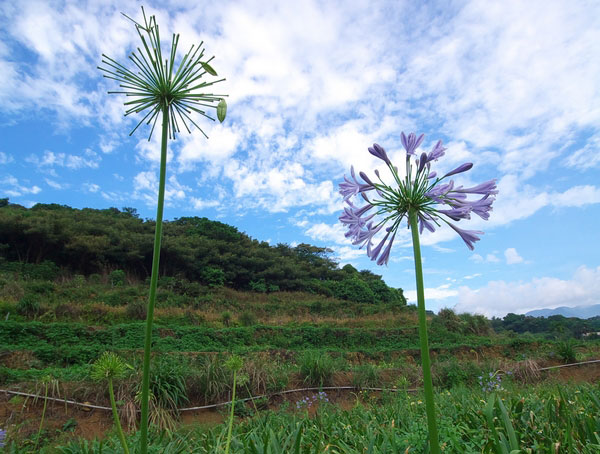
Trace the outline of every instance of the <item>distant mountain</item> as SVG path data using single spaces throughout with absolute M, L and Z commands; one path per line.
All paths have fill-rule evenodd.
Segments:
M 600 316 L 600 304 L 595 304 L 597 305 L 570 307 L 560 307 L 553 309 L 544 309 L 529 311 L 524 315 L 536 317 L 547 317 L 555 315 L 561 315 L 567 317 L 575 317 L 585 319 Z

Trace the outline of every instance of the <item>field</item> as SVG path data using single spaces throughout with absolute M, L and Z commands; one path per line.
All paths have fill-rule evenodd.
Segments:
M 234 377 L 224 363 L 235 353 L 244 360 L 239 376 L 231 453 L 323 452 L 352 453 L 423 452 L 427 433 L 424 413 L 416 315 L 411 306 L 351 302 L 315 294 L 298 292 L 246 292 L 223 288 L 199 288 L 193 293 L 178 290 L 177 281 L 165 280 L 160 288 L 153 348 L 152 389 L 153 452 L 222 453 L 229 405 L 191 411 L 184 408 L 219 404 L 230 400 Z M 107 383 L 91 380 L 92 365 L 105 350 L 117 353 L 128 365 L 126 374 L 115 382 L 115 394 L 129 446 L 135 447 L 143 329 L 145 283 L 132 280 L 115 286 L 108 276 L 68 276 L 53 280 L 13 277 L 5 273 L 0 294 L 1 389 L 41 396 L 37 398 L 5 393 L 0 404 L 1 427 L 8 432 L 6 453 L 122 453 L 109 411 L 61 403 L 59 399 L 110 407 Z M 490 328 L 447 313 L 430 319 L 430 340 L 441 438 L 445 452 L 557 452 L 598 453 L 600 426 L 600 367 L 596 364 L 564 369 L 538 370 L 574 359 L 579 361 L 598 358 L 599 341 L 558 340 L 554 337 L 495 333 Z

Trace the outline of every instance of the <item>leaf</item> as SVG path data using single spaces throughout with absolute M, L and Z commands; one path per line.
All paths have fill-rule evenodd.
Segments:
M 221 99 L 217 107 L 217 117 L 220 123 L 221 123 L 225 120 L 227 111 L 227 105 L 225 99 Z
M 216 71 L 207 63 L 203 62 L 200 62 L 201 65 L 206 72 L 213 76 L 217 76 L 218 75 Z

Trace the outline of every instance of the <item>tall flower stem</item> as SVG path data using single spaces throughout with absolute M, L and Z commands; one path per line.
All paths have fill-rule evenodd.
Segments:
M 156 220 L 155 233 L 150 289 L 147 311 L 144 351 L 141 408 L 141 414 L 140 429 L 141 433 L 140 442 L 140 450 L 141 454 L 147 454 L 148 434 L 149 404 L 149 377 L 152 335 L 153 315 L 156 298 L 162 233 L 162 223 L 163 215 L 166 172 L 168 129 L 169 122 L 168 111 L 168 107 L 166 103 L 161 107 L 162 115 L 162 128 L 160 169 L 158 199 Z
M 439 440 L 436 421 L 430 358 L 428 344 L 426 310 L 425 307 L 423 277 L 422 265 L 417 217 L 417 212 L 413 207 L 408 210 L 410 228 L 412 233 L 412 237 L 415 265 L 417 293 L 419 327 L 421 354 L 424 385 L 424 389 L 429 436 L 430 450 L 430 454 L 440 454 Z
M 108 386 L 111 405 L 113 416 L 114 421 L 116 426 L 119 438 L 125 454 L 129 454 L 129 451 L 122 428 L 117 410 L 114 392 L 113 381 L 110 377 L 108 381 Z
M 229 454 L 230 442 L 231 444 L 232 431 L 234 415 L 236 394 L 237 378 L 237 370 L 234 370 L 233 383 L 232 397 L 231 406 L 230 416 L 228 426 L 228 430 L 226 442 L 225 454 Z

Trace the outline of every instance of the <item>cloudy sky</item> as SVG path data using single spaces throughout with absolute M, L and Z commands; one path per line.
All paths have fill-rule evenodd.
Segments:
M 169 149 L 166 219 L 196 215 L 227 222 L 261 241 L 294 244 L 305 242 L 332 248 L 339 261 L 382 274 L 388 284 L 404 289 L 411 302 L 415 302 L 414 270 L 409 236 L 403 233 L 396 241 L 389 267 L 377 267 L 345 239 L 338 218 L 343 207 L 337 186 L 352 165 L 368 173 L 383 166 L 366 151 L 375 141 L 386 148 L 393 161 L 401 160 L 400 132 L 425 133 L 424 151 L 441 138 L 448 149 L 437 165 L 438 173 L 470 160 L 475 167 L 456 183 L 469 184 L 497 178 L 499 191 L 490 220 L 460 221 L 463 228 L 486 231 L 472 253 L 451 229 L 422 237 L 427 305 L 433 311 L 443 307 L 498 316 L 540 308 L 600 303 L 600 247 L 597 222 L 600 218 L 600 4 L 596 1 L 411 2 L 393 1 L 249 1 L 193 2 L 176 0 L 169 2 L 145 2 L 147 12 L 156 15 L 166 44 L 172 32 L 181 33 L 180 49 L 202 41 L 216 71 L 227 80 L 214 89 L 228 94 L 229 114 L 223 125 L 201 120 L 209 141 L 198 131 L 180 136 Z M 123 118 L 123 98 L 105 93 L 116 86 L 97 71 L 102 52 L 123 63 L 139 42 L 133 26 L 120 12 L 142 21 L 139 1 L 0 1 L 0 152 L 0 196 L 18 204 L 57 203 L 78 207 L 136 207 L 143 217 L 154 218 L 159 142 L 147 140 L 147 129 L 128 137 L 136 118 Z

